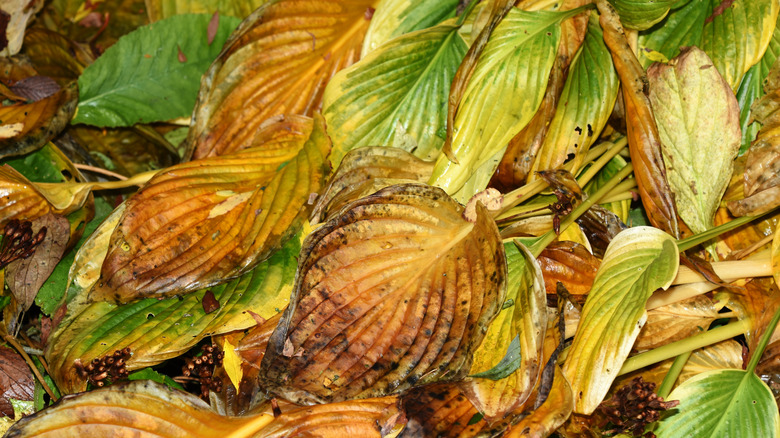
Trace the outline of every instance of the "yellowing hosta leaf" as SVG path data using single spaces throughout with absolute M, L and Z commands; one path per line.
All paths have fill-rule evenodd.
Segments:
M 248 1 L 242 0 L 145 0 L 146 12 L 148 14 L 150 23 L 175 15 L 189 13 L 197 14 L 202 13 L 212 13 L 217 12 L 221 15 L 232 16 L 240 18 L 245 18 L 260 6 L 268 2 L 270 0 L 252 0 Z
M 640 32 L 638 44 L 639 48 L 638 59 L 645 68 L 655 61 L 659 61 L 661 57 L 671 59 L 679 53 L 681 48 L 700 44 L 705 21 L 712 11 L 711 0 L 690 0 L 685 2 L 679 2 L 668 14 L 662 23 L 645 32 Z
M 323 113 L 328 123 L 328 132 L 335 144 L 331 160 L 336 166 L 348 151 L 360 146 L 390 146 L 397 135 L 397 127 L 399 123 L 413 140 L 406 149 L 422 159 L 436 157 L 444 141 L 436 134 L 446 126 L 446 104 L 451 82 L 460 63 L 468 48 L 456 31 L 459 27 L 452 20 L 432 28 L 405 35 L 387 43 L 351 67 L 338 73 L 327 87 L 323 100 Z
M 654 64 L 647 71 L 650 87 L 650 97 L 661 140 L 661 147 L 670 187 L 675 196 L 676 206 L 679 215 L 694 233 L 701 233 L 712 227 L 714 216 L 731 177 L 734 159 L 738 152 L 741 139 L 738 103 L 730 87 L 713 66 L 712 62 L 704 52 L 694 46 L 685 50 L 668 64 Z
M 683 382 L 701 373 L 712 370 L 725 368 L 742 369 L 743 363 L 743 359 L 742 355 L 743 349 L 742 345 L 733 339 L 725 341 L 702 348 L 694 351 L 684 366 L 679 378 L 678 382 Z
M 31 220 L 44 215 L 52 211 L 53 209 L 46 199 L 35 187 L 29 180 L 9 165 L 2 165 L 0 168 L 0 201 L 0 224 L 4 225 L 10 220 L 15 218 Z
M 557 168 L 567 159 L 570 154 L 574 155 L 572 173 L 576 173 L 581 166 L 589 148 L 595 141 L 608 120 L 617 96 L 618 80 L 612 65 L 612 58 L 604 43 L 602 32 L 595 15 L 591 15 L 583 45 L 573 61 L 567 80 L 561 95 L 559 104 L 543 144 L 533 163 L 529 179 L 535 179 L 535 172 Z
M 663 19 L 667 14 L 671 6 L 678 2 L 678 0 L 609 0 L 618 12 L 621 20 L 625 27 L 632 29 L 643 30 L 647 29 Z
M 196 291 L 178 299 L 159 300 L 151 298 L 118 305 L 105 302 L 98 302 L 70 309 L 64 320 L 50 336 L 46 355 L 52 375 L 61 391 L 69 393 L 85 390 L 86 384 L 74 364 L 78 359 L 83 364 L 129 346 L 133 354 L 127 362 L 127 370 L 133 370 L 155 365 L 183 353 L 208 336 L 249 328 L 257 324 L 248 311 L 254 312 L 264 318 L 270 318 L 286 306 L 292 286 L 297 254 L 300 247 L 299 239 L 293 238 L 280 250 L 249 273 L 223 284 L 209 288 L 220 305 L 219 309 L 207 314 L 203 308 L 202 299 L 207 290 Z
M 546 400 L 541 405 L 528 415 L 524 417 L 516 424 L 512 428 L 506 436 L 507 438 L 532 437 L 544 437 L 549 436 L 567 420 L 572 412 L 574 404 L 571 387 L 561 371 L 560 367 L 556 363 L 552 385 Z
M 261 375 L 263 386 L 292 400 L 309 401 L 335 401 L 355 397 L 368 397 L 404 390 L 415 384 L 461 378 L 468 372 L 472 355 L 484 336 L 483 330 L 500 309 L 505 297 L 506 266 L 504 249 L 495 224 L 483 206 L 478 203 L 476 222 L 468 222 L 461 217 L 464 208 L 439 189 L 417 183 L 389 187 L 352 203 L 344 213 L 315 230 L 306 240 L 300 256 L 296 282 L 289 306 L 271 338 L 263 363 Z
M 364 147 L 350 151 L 344 158 L 335 173 L 330 179 L 328 185 L 318 199 L 313 209 L 311 222 L 315 224 L 331 218 L 338 214 L 345 205 L 357 199 L 371 194 L 385 187 L 396 184 L 412 182 L 424 183 L 430 176 L 434 163 L 424 161 L 401 149 L 390 147 Z
M 663 419 L 654 431 L 659 438 L 680 437 L 690 438 L 709 437 L 776 437 L 780 432 L 780 416 L 772 392 L 754 373 L 741 370 L 721 369 L 703 373 L 684 382 L 669 395 L 668 400 L 679 400 L 680 404 L 671 412 L 677 412 Z
M 603 399 L 626 358 L 647 317 L 645 307 L 646 301 L 655 289 L 668 287 L 676 275 L 679 262 L 677 248 L 672 237 L 654 227 L 634 227 L 619 233 L 609 245 L 583 309 L 580 323 L 563 370 L 575 395 L 575 413 L 591 414 Z
M 464 202 L 475 193 L 484 189 L 501 158 L 509 140 L 530 121 L 540 104 L 543 97 L 560 38 L 560 22 L 582 11 L 551 12 L 547 11 L 526 12 L 513 8 L 494 30 L 471 76 L 455 116 L 451 149 L 458 163 L 451 161 L 444 155 L 440 155 L 429 183 L 443 188 L 450 194 L 459 193 L 456 198 Z M 484 166 L 486 170 L 476 173 L 477 180 L 470 183 L 469 190 L 458 193 L 476 171 Z
M 123 301 L 150 296 L 167 296 L 201 288 L 246 272 L 263 260 L 288 237 L 293 234 L 305 215 L 310 194 L 318 192 L 327 169 L 324 158 L 330 146 L 321 118 L 306 142 L 299 136 L 226 155 L 180 164 L 158 174 L 126 203 L 126 211 L 111 238 L 111 245 L 101 271 L 101 277 L 91 295 L 93 299 Z
M 280 0 L 265 4 L 243 22 L 204 77 L 188 138 L 188 146 L 195 158 L 224 154 L 252 144 L 255 131 L 269 118 L 281 115 L 301 115 L 312 116 L 320 107 L 325 86 L 335 73 L 357 61 L 373 8 L 380 0 Z
M 382 0 L 378 5 L 364 40 L 361 58 L 380 47 L 384 43 L 404 34 L 432 27 L 454 16 L 459 2 L 458 0 Z
M 461 386 L 471 401 L 489 421 L 500 419 L 523 404 L 533 391 L 541 371 L 542 350 L 547 322 L 546 295 L 541 270 L 531 254 L 524 247 L 521 251 L 514 243 L 507 243 L 505 247 L 508 267 L 507 276 L 508 290 L 504 308 L 491 323 L 481 344 L 474 354 L 474 358 L 469 374 L 475 377 L 467 379 Z M 514 367 L 507 369 L 511 374 L 494 375 L 493 369 L 503 358 L 515 337 L 519 337 L 519 343 L 521 354 Z
M 728 6 L 720 0 L 710 0 L 710 6 L 712 11 L 705 21 L 700 47 L 707 53 L 720 73 L 733 90 L 736 90 L 745 73 L 760 60 L 768 46 L 773 33 L 780 8 L 780 4 L 775 0 L 737 0 Z

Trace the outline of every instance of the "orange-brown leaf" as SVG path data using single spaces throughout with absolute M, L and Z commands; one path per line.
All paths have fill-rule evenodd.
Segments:
M 538 259 L 544 278 L 545 286 L 549 296 L 557 291 L 557 283 L 561 282 L 572 296 L 582 298 L 575 300 L 582 304 L 591 288 L 597 271 L 601 262 L 582 245 L 568 241 L 554 242 L 542 251 Z
M 536 409 L 513 426 L 506 436 L 508 438 L 532 437 L 540 438 L 549 436 L 568 419 L 574 409 L 574 400 L 571 388 L 557 363 L 555 367 L 552 387 L 545 401 Z
M 306 217 L 308 197 L 319 190 L 327 170 L 324 158 L 331 146 L 320 117 L 319 122 L 307 141 L 301 134 L 227 155 L 180 164 L 158 174 L 143 188 L 127 202 L 126 210 L 111 238 L 109 250 L 101 270 L 101 277 L 92 293 L 93 299 L 125 301 L 148 296 L 165 296 L 203 288 L 246 272 L 263 260 L 289 236 L 294 235 L 295 227 Z
M 378 0 L 283 0 L 266 3 L 244 21 L 204 76 L 197 106 L 193 114 L 194 122 L 188 136 L 188 148 L 194 158 L 221 155 L 254 144 L 254 133 L 270 118 L 282 115 L 299 115 L 312 116 L 320 107 L 325 86 L 334 74 L 358 60 L 370 17 L 367 11 L 377 6 Z
M 404 390 L 416 384 L 461 378 L 468 372 L 472 354 L 482 339 L 485 327 L 500 309 L 505 297 L 506 263 L 504 249 L 495 224 L 483 207 L 479 204 L 475 223 L 462 219 L 463 207 L 439 189 L 425 185 L 405 184 L 389 187 L 349 205 L 343 214 L 322 226 L 307 238 L 300 257 L 296 282 L 289 306 L 271 339 L 263 363 L 264 374 L 261 380 L 268 389 L 295 401 L 335 401 L 355 397 L 371 397 Z
M 39 191 L 35 188 L 33 184 L 17 171 L 8 165 L 0 166 L 0 226 L 4 226 L 8 221 L 15 218 L 27 220 L 32 220 L 52 211 L 52 207 Z

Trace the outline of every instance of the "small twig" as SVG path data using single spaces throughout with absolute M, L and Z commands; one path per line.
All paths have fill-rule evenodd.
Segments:
M 129 179 L 125 176 L 105 169 L 89 165 L 79 164 L 74 163 L 74 165 L 77 169 L 100 174 L 114 178 L 118 180 L 126 180 Z
M 58 399 L 46 382 L 35 364 L 22 346 L 13 337 L 6 333 L 3 333 L 2 338 L 12 346 L 24 359 L 28 366 L 36 377 L 43 388 L 50 397 L 52 401 L 56 402 Z

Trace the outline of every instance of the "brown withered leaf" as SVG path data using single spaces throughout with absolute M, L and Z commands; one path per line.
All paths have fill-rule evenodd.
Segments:
M 310 193 L 318 191 L 328 169 L 324 159 L 331 147 L 320 116 L 318 122 L 309 139 L 295 137 L 285 141 L 243 150 L 232 154 L 184 163 L 170 168 L 158 174 L 127 202 L 126 210 L 112 235 L 108 253 L 101 269 L 101 276 L 91 294 L 91 299 L 125 301 L 148 296 L 165 296 L 203 288 L 246 272 L 266 258 L 288 238 L 307 215 L 307 201 Z
M 484 336 L 484 328 L 500 309 L 506 294 L 506 266 L 504 249 L 495 224 L 482 206 L 478 204 L 476 223 L 462 219 L 463 208 L 440 189 L 425 185 L 404 184 L 389 187 L 352 203 L 342 215 L 323 225 L 308 237 L 301 252 L 296 281 L 288 308 L 270 340 L 262 366 L 261 382 L 266 388 L 293 401 L 336 401 L 356 397 L 371 397 L 404 390 L 414 385 L 461 378 L 468 371 L 472 355 Z M 287 342 L 296 354 L 286 358 L 283 351 Z
M 6 268 L 7 283 L 11 291 L 23 310 L 28 310 L 33 303 L 40 288 L 52 272 L 57 264 L 61 260 L 70 239 L 70 223 L 64 216 L 49 213 L 32 221 L 33 236 L 45 229 L 45 236 L 30 257 L 19 259 L 9 264 Z
M 281 319 L 282 313 L 280 312 L 271 318 L 249 330 L 245 336 L 241 340 L 236 347 L 235 350 L 241 359 L 253 367 L 259 369 L 263 358 L 265 354 L 269 339 L 271 335 Z
M 23 50 L 30 60 L 39 74 L 50 77 L 57 82 L 60 86 L 64 86 L 70 82 L 77 79 L 86 67 L 94 61 L 95 55 L 87 45 L 75 43 L 60 33 L 39 27 L 32 27 L 25 35 Z
M 550 297 L 555 295 L 557 288 L 557 283 L 561 282 L 568 291 L 571 298 L 582 305 L 591 287 L 600 263 L 599 259 L 594 256 L 582 245 L 568 241 L 553 242 L 544 249 L 538 258 L 544 279 L 545 287 L 548 292 L 548 303 L 550 303 Z
M 253 135 L 266 120 L 278 115 L 299 115 L 312 116 L 320 107 L 325 86 L 334 74 L 358 60 L 370 17 L 366 15 L 366 11 L 377 6 L 378 0 L 283 0 L 264 4 L 242 23 L 204 76 L 188 138 L 188 156 L 200 158 L 228 153 L 251 144 Z
M 628 43 L 616 10 L 605 0 L 596 1 L 600 14 L 600 23 L 603 29 L 604 40 L 612 55 L 613 61 L 620 80 L 627 121 L 627 133 L 631 158 L 638 187 L 645 210 L 652 225 L 676 237 L 680 235 L 674 201 L 666 177 L 666 172 L 661 152 L 661 142 L 649 99 L 645 93 L 648 85 L 646 74 Z
M 0 168 L 0 226 L 4 226 L 10 220 L 16 218 L 21 218 L 31 220 L 44 215 L 52 211 L 52 207 L 39 191 L 35 188 L 33 184 L 20 173 L 8 165 L 2 165 Z
M 765 217 L 742 226 L 734 230 L 724 233 L 720 237 L 720 241 L 718 246 L 719 254 L 724 259 L 734 252 L 746 250 L 759 242 L 768 236 L 772 236 L 778 220 L 778 215 L 774 215 L 770 217 Z M 729 213 L 727 208 L 720 208 L 716 214 L 714 224 L 718 226 L 734 219 Z M 740 178 L 739 184 L 741 189 L 742 183 Z
M 599 205 L 595 205 L 590 208 L 581 216 L 576 220 L 585 235 L 586 235 L 594 254 L 598 257 L 602 257 L 612 239 L 620 232 L 628 228 L 615 213 Z
M 425 183 L 430 177 L 434 163 L 424 161 L 402 149 L 387 147 L 363 147 L 351 151 L 346 154 L 325 190 L 318 198 L 311 216 L 313 225 L 333 218 L 346 204 L 391 185 L 410 182 Z
M 35 382 L 32 373 L 23 358 L 12 349 L 5 347 L 0 347 L 0 413 L 13 419 L 14 415 L 14 410 L 9 399 L 22 400 L 28 401 L 33 400 Z
M 641 351 L 648 350 L 706 331 L 711 323 L 718 317 L 718 309 L 709 297 L 700 295 L 682 301 L 653 309 L 648 311 L 647 320 L 636 340 L 633 349 Z
M 751 355 L 758 344 L 761 335 L 770 321 L 773 315 L 780 305 L 780 291 L 773 278 L 754 278 L 746 284 L 743 291 L 731 291 L 727 293 L 729 300 L 728 307 L 738 312 L 740 319 L 748 320 L 749 330 L 745 334 Z M 770 343 L 778 338 L 776 330 Z
M 515 424 L 505 436 L 509 438 L 530 437 L 545 437 L 550 435 L 568 419 L 574 409 L 574 400 L 571 388 L 557 363 L 554 367 L 554 377 L 551 389 L 545 401 L 535 410 Z
M 447 438 L 463 438 L 481 436 L 484 429 L 489 429 L 487 422 L 482 419 L 481 415 L 455 383 L 438 383 L 411 389 L 402 396 L 402 405 L 408 419 L 406 426 L 398 438 L 436 437 Z M 502 427 L 496 432 L 500 434 L 507 427 Z
M 18 103 L 0 107 L 0 119 L 2 123 L 0 130 L 0 158 L 28 153 L 39 148 L 56 136 L 68 125 L 76 109 L 78 91 L 77 82 L 73 82 L 49 97 L 30 103 Z

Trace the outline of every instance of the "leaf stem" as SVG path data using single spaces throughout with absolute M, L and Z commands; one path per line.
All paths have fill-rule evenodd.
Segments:
M 765 329 L 755 350 L 751 353 L 751 357 L 746 369 L 747 373 L 753 373 L 771 338 L 780 319 L 780 307 L 775 312 L 767 327 Z
M 647 352 L 641 353 L 626 360 L 618 375 L 624 375 L 645 367 L 699 348 L 717 343 L 745 333 L 749 328 L 747 323 L 743 320 L 739 320 L 713 329 L 703 333 L 668 344 Z
M 579 186 L 583 187 L 595 177 L 601 169 L 609 163 L 627 144 L 627 137 L 622 137 L 613 143 L 613 146 L 603 154 L 584 172 L 577 179 Z
M 740 217 L 706 231 L 684 239 L 678 240 L 677 243 L 679 251 L 682 252 L 701 244 L 718 236 L 723 233 L 730 231 L 754 220 L 776 211 L 780 207 L 776 207 L 768 211 L 755 216 L 746 216 Z
M 688 351 L 676 357 L 660 386 L 657 392 L 657 395 L 665 400 L 673 389 L 674 385 L 691 355 L 693 351 Z

